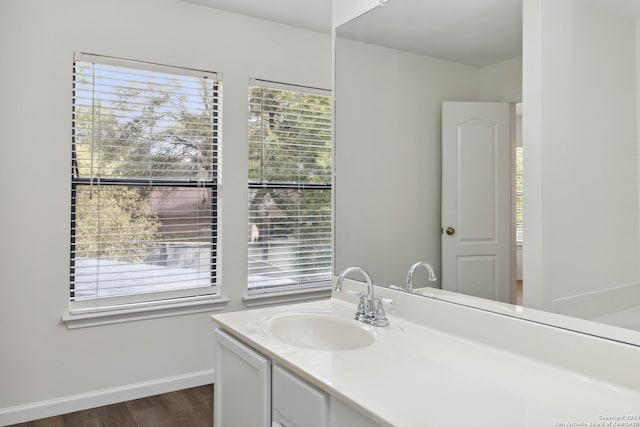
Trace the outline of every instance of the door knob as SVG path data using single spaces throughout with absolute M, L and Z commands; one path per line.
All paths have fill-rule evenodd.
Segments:
M 449 235 L 454 235 L 456 230 L 454 229 L 456 228 L 451 227 L 447 227 L 446 229 L 446 233 Z

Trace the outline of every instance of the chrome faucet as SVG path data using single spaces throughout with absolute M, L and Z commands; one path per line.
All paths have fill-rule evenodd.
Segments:
M 361 267 L 354 266 L 346 269 L 341 272 L 337 279 L 335 287 L 335 291 L 341 291 L 343 282 L 347 275 L 353 272 L 360 272 L 365 279 L 367 284 L 367 295 L 363 292 L 359 292 L 359 301 L 357 310 L 355 316 L 356 320 L 375 326 L 388 326 L 389 323 L 383 308 L 383 297 L 376 298 L 374 294 L 374 289 L 373 282 L 369 274 Z
M 422 266 L 427 269 L 429 275 L 428 280 L 433 282 L 437 280 L 437 276 L 431 265 L 427 262 L 419 261 L 412 265 L 409 270 L 407 275 L 406 290 L 410 292 L 413 288 L 413 279 L 415 272 L 418 268 Z

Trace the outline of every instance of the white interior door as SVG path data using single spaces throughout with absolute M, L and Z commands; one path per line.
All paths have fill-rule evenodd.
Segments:
M 511 274 L 512 223 L 511 204 L 511 150 L 510 105 L 506 103 L 444 102 L 442 111 L 442 289 L 504 302 L 511 302 L 512 285 Z

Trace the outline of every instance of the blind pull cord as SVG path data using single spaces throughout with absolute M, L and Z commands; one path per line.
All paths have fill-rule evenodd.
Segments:
M 203 206 L 206 204 L 206 192 L 204 179 L 200 179 L 198 183 L 198 186 L 202 187 L 202 202 L 201 202 Z
M 92 200 L 93 198 L 93 190 L 94 168 L 94 147 L 95 125 L 95 62 L 92 66 L 92 101 L 91 124 L 91 136 L 90 159 L 90 178 L 89 199 Z

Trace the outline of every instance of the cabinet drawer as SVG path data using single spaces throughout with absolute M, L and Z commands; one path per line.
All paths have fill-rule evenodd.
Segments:
M 328 427 L 328 395 L 322 391 L 311 385 L 274 363 L 272 375 L 272 398 L 273 420 L 286 427 Z

